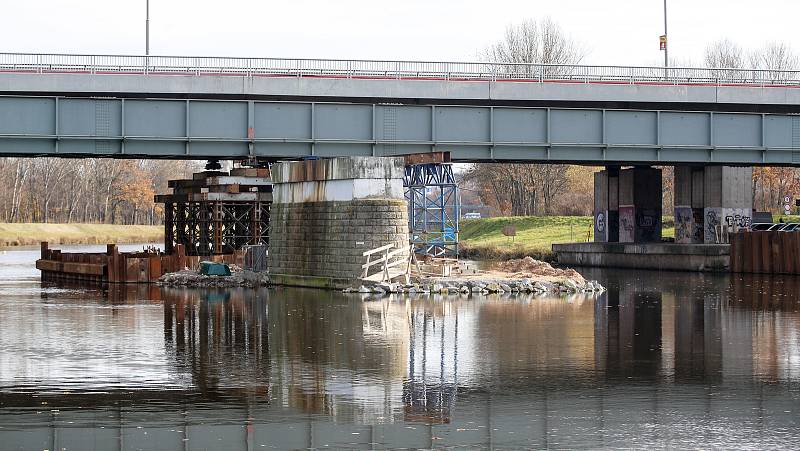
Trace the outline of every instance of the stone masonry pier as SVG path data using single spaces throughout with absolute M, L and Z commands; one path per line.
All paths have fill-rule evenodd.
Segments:
M 272 168 L 273 188 L 273 202 L 270 220 L 271 233 L 269 259 L 270 279 L 272 284 L 326 288 L 343 288 L 352 285 L 359 277 L 365 260 L 362 252 L 392 243 L 399 247 L 408 247 L 408 212 L 403 190 L 404 158 L 343 157 L 331 159 L 276 163 Z

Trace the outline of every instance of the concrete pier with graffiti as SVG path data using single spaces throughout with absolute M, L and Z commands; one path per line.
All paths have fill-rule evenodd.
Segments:
M 611 166 L 594 174 L 594 243 L 553 244 L 553 250 L 558 256 L 559 263 L 570 265 L 703 271 L 724 270 L 730 268 L 730 235 L 749 228 L 753 217 L 752 167 L 710 166 L 696 166 L 684 165 L 674 167 L 674 199 L 675 233 L 674 242 L 662 241 L 662 224 L 663 176 L 661 169 L 645 166 L 624 167 Z

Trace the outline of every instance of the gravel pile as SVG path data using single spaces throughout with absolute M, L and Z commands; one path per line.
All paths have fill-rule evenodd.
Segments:
M 182 271 L 166 274 L 160 277 L 156 284 L 162 286 L 208 287 L 256 287 L 268 285 L 269 279 L 267 274 L 244 270 L 240 270 L 233 272 L 231 276 L 208 276 L 192 270 L 182 270 Z
M 570 279 L 555 282 L 535 281 L 528 278 L 515 280 L 460 280 L 454 279 L 441 283 L 415 284 L 383 283 L 367 286 L 363 285 L 358 288 L 349 288 L 343 291 L 350 293 L 363 293 L 386 294 L 394 293 L 417 294 L 464 294 L 481 295 L 511 293 L 555 294 L 596 293 L 606 291 L 597 281 L 580 282 Z

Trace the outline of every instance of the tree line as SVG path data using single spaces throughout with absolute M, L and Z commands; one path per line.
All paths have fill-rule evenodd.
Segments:
M 94 159 L 42 158 L 0 158 L 0 213 L 4 222 L 24 222 L 138 224 L 159 224 L 163 222 L 162 206 L 153 202 L 155 193 L 166 193 L 168 179 L 191 177 L 192 172 L 202 169 L 198 162 L 190 161 Z
M 593 208 L 593 171 L 600 169 L 554 164 L 528 164 L 483 163 L 471 165 L 462 175 L 462 184 L 466 190 L 488 206 L 491 214 L 507 216 L 570 215 L 591 215 Z M 556 23 L 549 19 L 527 21 L 507 27 L 504 37 L 481 54 L 488 61 L 512 65 L 521 63 L 562 65 L 579 64 L 586 54 L 585 48 L 574 40 Z M 800 69 L 797 56 L 788 44 L 773 42 L 756 49 L 746 50 L 730 39 L 723 39 L 708 45 L 705 49 L 703 62 L 705 67 L 714 69 L 718 78 L 730 80 L 743 80 L 756 77 L 755 71 L 760 71 L 758 78 L 784 79 L 787 71 Z M 795 168 L 754 168 L 753 191 L 755 206 L 759 210 L 777 212 L 781 210 L 784 196 L 792 195 L 800 190 L 800 175 Z M 664 167 L 664 213 L 669 214 L 673 211 L 672 167 Z M 513 66 L 508 66 L 513 70 L 519 70 Z

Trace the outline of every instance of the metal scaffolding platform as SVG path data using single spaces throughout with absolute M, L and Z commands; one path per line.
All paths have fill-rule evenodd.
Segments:
M 165 251 L 171 254 L 176 244 L 184 245 L 187 255 L 209 255 L 228 254 L 247 246 L 269 244 L 269 214 L 272 201 L 272 185 L 268 168 L 251 169 L 239 168 L 228 172 L 208 171 L 196 174 L 192 180 L 171 180 L 168 185 L 173 189 L 173 194 L 157 195 L 154 201 L 165 204 Z
M 407 165 L 404 180 L 405 193 L 409 211 L 409 226 L 410 240 L 418 254 L 440 257 L 456 257 L 458 253 L 459 213 L 459 198 L 458 189 L 453 173 L 452 165 L 447 163 L 427 163 Z

